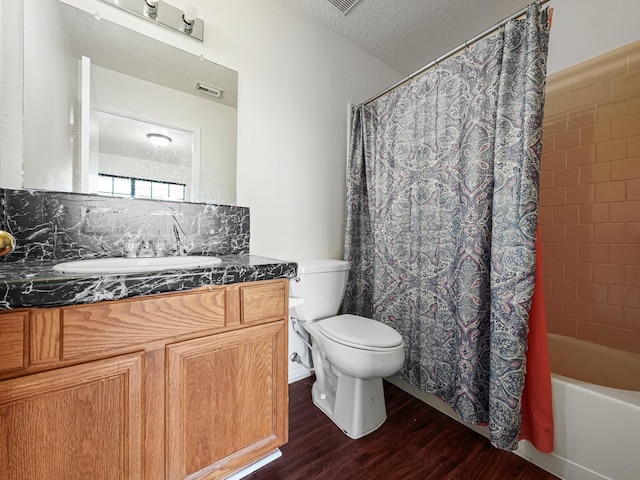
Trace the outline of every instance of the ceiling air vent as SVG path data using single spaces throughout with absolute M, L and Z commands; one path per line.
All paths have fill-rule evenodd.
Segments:
M 329 2 L 339 9 L 342 13 L 346 15 L 352 7 L 353 7 L 361 0 L 329 0 Z
M 195 85 L 195 89 L 200 92 L 214 97 L 216 98 L 220 98 L 223 92 L 223 90 L 213 86 L 198 81 Z

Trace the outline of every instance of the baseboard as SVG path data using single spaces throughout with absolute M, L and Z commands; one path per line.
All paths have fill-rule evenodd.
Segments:
M 277 449 L 277 450 L 237 472 L 226 478 L 225 480 L 239 480 L 253 473 L 257 470 L 261 468 L 282 456 L 281 450 Z
M 291 364 L 291 362 L 289 366 L 288 377 L 288 383 L 290 384 L 295 382 L 306 378 L 311 376 L 312 374 L 308 369 L 298 364 Z
M 475 425 L 467 423 L 461 420 L 449 405 L 439 398 L 436 395 L 424 392 L 406 381 L 393 376 L 384 379 L 435 409 L 443 413 L 462 424 L 466 427 L 471 429 L 489 439 L 489 430 L 488 426 Z

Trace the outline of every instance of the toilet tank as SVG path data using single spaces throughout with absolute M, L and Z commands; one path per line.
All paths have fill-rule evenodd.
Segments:
M 296 306 L 294 310 L 294 316 L 303 321 L 310 321 L 330 317 L 337 314 L 345 294 L 349 263 L 343 260 L 323 259 L 298 260 L 298 276 L 290 281 L 289 296 L 296 298 L 301 298 L 305 301 L 300 305 Z

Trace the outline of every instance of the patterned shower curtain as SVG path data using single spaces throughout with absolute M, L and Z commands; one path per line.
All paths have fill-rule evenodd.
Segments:
M 521 396 L 524 384 L 529 310 L 534 287 L 540 153 L 548 35 L 547 10 L 532 4 L 525 17 L 507 22 L 500 30 L 431 69 L 413 81 L 356 110 L 352 127 L 352 141 L 347 178 L 347 217 L 345 258 L 352 263 L 343 312 L 363 315 L 384 322 L 401 333 L 408 349 L 399 376 L 412 384 L 445 400 L 465 422 L 489 424 L 492 445 L 504 450 L 516 449 L 521 419 Z

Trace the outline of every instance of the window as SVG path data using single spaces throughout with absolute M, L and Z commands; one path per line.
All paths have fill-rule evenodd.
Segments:
M 119 176 L 104 174 L 99 174 L 99 193 L 114 196 L 137 198 L 169 200 L 176 201 L 186 201 L 186 185 L 182 184 L 130 177 Z

